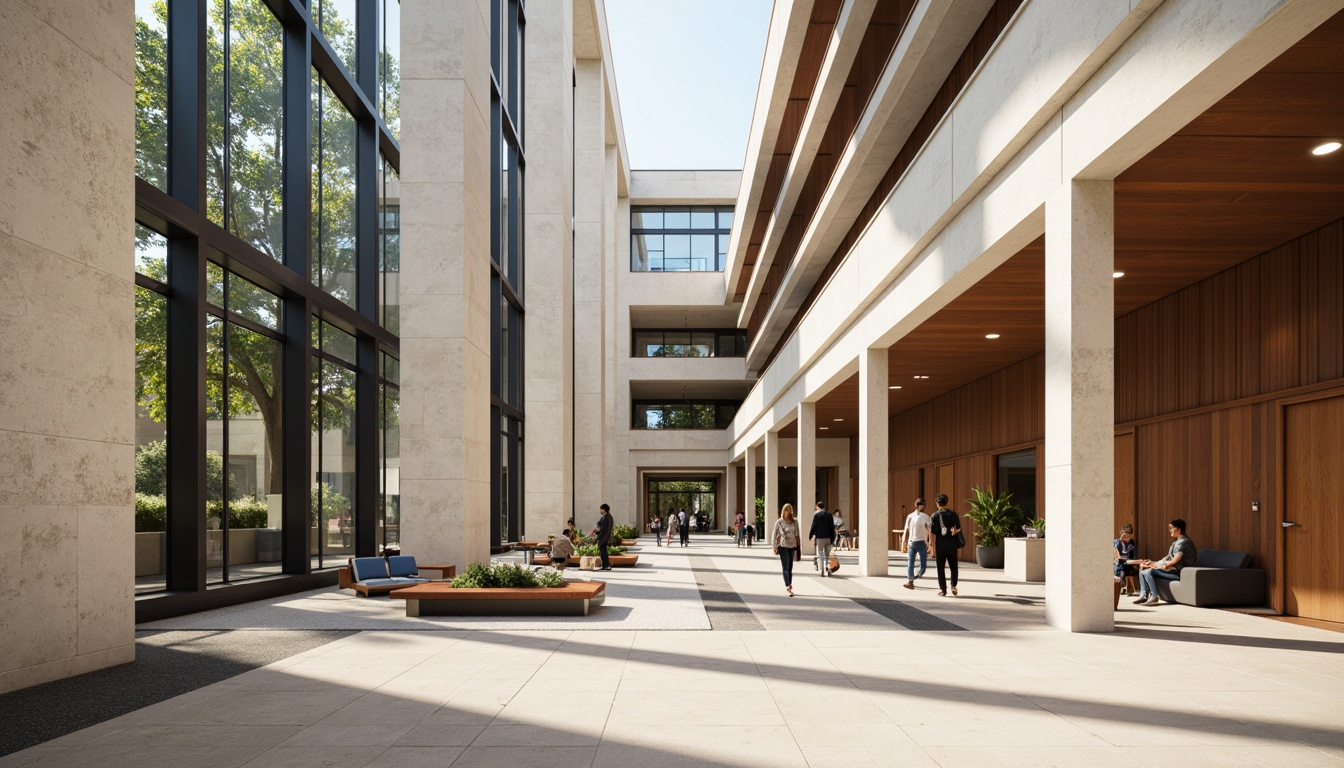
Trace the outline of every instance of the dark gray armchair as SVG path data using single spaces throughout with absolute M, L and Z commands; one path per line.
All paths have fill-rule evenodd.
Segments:
M 1180 580 L 1172 582 L 1157 581 L 1159 596 L 1167 601 L 1202 607 L 1235 606 L 1257 606 L 1266 604 L 1266 574 L 1264 570 L 1248 568 L 1251 559 L 1249 553 L 1217 550 L 1203 550 L 1198 553 L 1197 566 L 1182 568 Z

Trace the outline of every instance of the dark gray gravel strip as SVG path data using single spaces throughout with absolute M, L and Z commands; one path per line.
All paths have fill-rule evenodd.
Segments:
M 732 588 L 727 579 L 712 563 L 711 558 L 702 556 L 690 556 L 689 559 L 712 630 L 741 631 L 764 631 L 764 627 L 751 611 L 740 595 Z
M 831 578 L 826 581 L 832 589 L 862 606 L 910 630 L 919 631 L 966 631 L 965 628 L 931 614 L 857 583 L 843 578 Z
M 137 632 L 136 661 L 121 665 L 0 695 L 0 756 L 16 752 L 289 657 L 355 633 L 347 631 L 145 631 Z

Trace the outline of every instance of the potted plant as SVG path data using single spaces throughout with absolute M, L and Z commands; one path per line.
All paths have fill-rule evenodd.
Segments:
M 1021 527 L 1027 538 L 1032 538 L 1039 539 L 1044 538 L 1046 523 L 1045 519 L 1036 518 Z
M 973 488 L 974 498 L 966 500 L 969 506 L 965 516 L 976 524 L 976 562 L 983 568 L 1003 568 L 1004 559 L 1003 538 L 1025 522 L 1025 513 L 1011 501 L 1012 495 L 1007 492 L 996 493 L 988 489 L 977 486 Z

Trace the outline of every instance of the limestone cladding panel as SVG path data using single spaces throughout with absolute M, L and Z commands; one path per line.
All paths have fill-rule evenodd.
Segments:
M 491 425 L 489 416 L 491 312 L 490 267 L 490 160 L 489 7 L 484 1 L 433 3 L 423 0 L 403 1 L 403 26 L 411 32 L 403 52 L 402 193 L 403 312 L 402 317 L 402 546 L 421 558 L 464 564 L 488 560 Z
M 0 4 L 0 48 L 6 61 L 0 79 L 7 106 L 0 114 L 0 233 L 0 388 L 0 578 L 8 586 L 0 602 L 0 693 L 134 659 L 133 553 L 134 361 L 134 50 L 130 36 L 106 35 L 106 29 L 129 29 L 135 13 L 131 0 L 110 0 L 91 8 L 75 0 L 23 1 Z
M 698 306 L 719 307 L 723 306 L 722 274 L 715 272 L 630 272 L 628 260 L 620 274 L 621 304 L 627 307 L 658 306 L 684 306 L 690 308 Z
M 643 171 L 636 170 L 631 173 L 630 197 L 634 204 L 732 204 L 736 201 L 741 175 L 739 171 L 727 170 Z
M 620 164 L 618 146 L 608 144 L 605 154 L 603 257 L 602 262 L 605 289 L 602 310 L 604 333 L 604 354 L 603 365 L 605 432 L 608 437 L 603 461 L 608 470 L 604 479 L 603 496 L 616 499 L 617 486 L 615 469 L 617 465 L 619 425 L 625 423 L 620 421 L 618 401 L 625 399 L 620 394 L 629 390 L 618 385 L 619 354 L 623 347 L 617 335 L 619 313 L 617 269 L 628 262 L 628 257 L 623 261 L 616 255 L 620 253 L 619 234 L 622 230 L 617 221 L 622 207 L 618 197 Z
M 609 260 L 605 237 L 606 197 L 616 192 L 606 187 L 605 154 L 606 105 L 603 63 L 597 60 L 579 60 L 575 65 L 575 185 L 572 191 L 575 199 L 575 359 L 574 363 L 575 413 L 575 504 L 580 513 L 597 508 L 606 493 L 607 415 L 604 387 L 606 364 L 606 320 L 604 314 L 606 264 Z
M 668 382 L 672 385 L 679 381 L 704 381 L 745 382 L 745 359 L 726 357 L 700 358 L 686 358 L 666 357 L 662 358 L 629 358 L 623 367 L 626 381 Z
M 1015 21 L 930 140 L 823 291 L 814 307 L 848 307 L 851 313 L 809 311 L 778 355 L 749 395 L 733 427 L 737 449 L 757 441 L 798 403 L 831 383 L 831 376 L 800 376 L 809 371 L 856 370 L 857 356 L 866 348 L 892 344 L 1044 232 L 1044 201 L 1064 180 L 1084 172 L 1094 178 L 1109 178 L 1124 169 L 1343 6 L 1341 2 L 1227 3 L 1205 0 L 1160 4 L 1139 3 L 1107 30 L 1097 28 L 1091 15 L 1076 13 L 1081 3 L 1034 0 L 1029 7 L 1059 7 L 1061 14 L 1023 13 Z M 1020 39 L 1056 52 L 1044 73 L 1054 84 L 1037 84 L 1035 71 L 1014 64 L 1007 52 Z M 952 205 L 944 194 L 924 195 L 911 180 L 936 178 L 936 169 L 952 169 Z M 959 121 L 984 126 L 990 137 L 983 147 L 953 129 Z M 1011 84 L 986 74 L 997 67 L 1018 74 Z M 1014 138 L 1006 140 L 1008 114 L 1019 116 Z M 960 176 L 961 168 L 982 168 L 973 182 Z M 959 113 L 972 109 L 982 117 L 972 120 Z M 1035 106 L 1014 101 L 1020 94 Z M 938 135 L 950 131 L 955 141 Z

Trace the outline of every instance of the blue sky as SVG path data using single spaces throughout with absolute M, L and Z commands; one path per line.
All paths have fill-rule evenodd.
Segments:
M 770 0 L 606 0 L 607 20 L 630 164 L 633 169 L 741 169 L 744 157 L 772 7 Z

